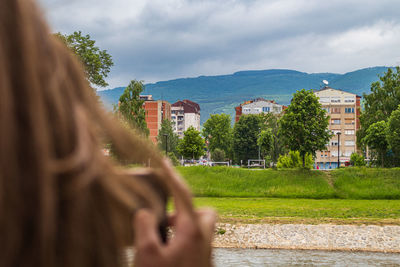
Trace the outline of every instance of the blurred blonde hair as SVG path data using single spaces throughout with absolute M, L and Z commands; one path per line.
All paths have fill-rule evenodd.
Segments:
M 0 266 L 119 266 L 120 249 L 132 241 L 132 214 L 137 208 L 145 206 L 154 209 L 159 215 L 162 211 L 161 200 L 144 179 L 134 179 L 135 174 L 124 172 L 100 151 L 105 141 L 112 142 L 118 155 L 122 159 L 139 163 L 150 158 L 154 171 L 148 172 L 166 188 L 168 182 L 157 173 L 162 172 L 161 156 L 149 143 L 128 132 L 103 111 L 97 102 L 96 96 L 84 76 L 82 66 L 65 46 L 52 36 L 33 0 L 0 0 L 0 7 Z

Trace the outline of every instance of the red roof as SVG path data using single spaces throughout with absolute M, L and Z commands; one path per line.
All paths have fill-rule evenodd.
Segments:
M 180 101 L 178 101 L 170 106 L 174 107 L 183 107 L 185 113 L 200 113 L 200 106 L 196 103 L 192 101 L 185 99 L 187 100 Z

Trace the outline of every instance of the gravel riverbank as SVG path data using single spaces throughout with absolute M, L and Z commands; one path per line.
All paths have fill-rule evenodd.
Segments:
M 400 253 L 400 226 L 353 225 L 333 225 L 329 224 L 317 225 L 291 224 L 218 224 L 213 246 L 221 248 L 262 248 L 297 249 L 330 250 L 360 251 L 383 252 L 391 252 Z

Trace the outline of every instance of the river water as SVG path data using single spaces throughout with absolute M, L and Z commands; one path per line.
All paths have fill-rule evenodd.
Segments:
M 264 249 L 228 249 L 221 248 L 217 249 L 214 249 L 214 257 L 215 267 L 230 267 L 281 266 L 364 266 L 400 266 L 400 254 L 390 253 L 351 252 L 324 251 L 306 250 L 286 250 Z

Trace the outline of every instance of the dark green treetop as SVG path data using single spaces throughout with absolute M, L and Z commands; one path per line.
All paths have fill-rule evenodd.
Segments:
M 398 164 L 396 165 L 400 165 L 400 104 L 398 108 L 398 109 L 392 112 L 392 113 L 389 119 L 387 127 L 387 140 L 390 147 L 397 159 Z
M 367 129 L 374 123 L 381 121 L 387 121 L 393 111 L 397 109 L 400 104 L 400 68 L 397 66 L 394 72 L 390 67 L 387 71 L 383 76 L 379 77 L 380 81 L 375 82 L 371 84 L 371 94 L 363 94 L 364 102 L 364 109 L 361 114 L 360 119 L 361 125 L 361 129 L 357 133 L 357 140 L 362 142 L 366 134 Z M 362 145 L 359 141 L 358 144 Z
M 371 124 L 369 127 L 366 131 L 366 134 L 363 141 L 367 144 L 370 148 L 378 153 L 378 158 L 380 162 L 382 167 L 384 167 L 384 159 L 388 149 L 388 143 L 386 138 L 387 128 L 387 124 L 384 120 Z
M 201 136 L 199 131 L 197 130 L 192 126 L 191 126 L 185 131 L 184 132 L 184 136 L 182 140 L 178 143 L 177 149 L 180 155 L 181 155 L 185 158 L 197 159 L 204 155 L 205 153 L 205 142 L 203 138 Z
M 179 142 L 179 138 L 177 134 L 173 131 L 174 122 L 166 119 L 162 121 L 161 127 L 157 136 L 158 146 L 162 151 L 166 151 L 166 149 L 170 152 L 174 153 L 175 156 L 177 156 L 177 146 Z
M 239 120 L 239 121 L 235 123 L 233 131 L 233 149 L 235 161 L 238 163 L 242 160 L 246 165 L 248 159 L 258 159 L 258 150 L 259 148 L 257 144 L 258 136 L 261 131 L 262 123 L 261 115 L 249 114 L 247 115 L 242 115 Z
M 117 108 L 118 112 L 130 126 L 138 130 L 142 133 L 147 137 L 149 134 L 149 129 L 147 128 L 147 124 L 145 120 L 145 111 L 143 107 L 144 100 L 140 100 L 140 94 L 143 90 L 143 83 L 140 81 L 132 80 L 129 85 L 125 89 L 123 94 L 120 96 L 119 103 Z
M 231 147 L 232 140 L 232 136 L 231 117 L 227 114 L 211 114 L 209 119 L 204 123 L 202 133 L 208 143 L 208 148 L 211 153 L 217 148 L 222 150 L 226 153 L 224 154 L 229 156 Z
M 285 111 L 285 113 L 280 120 L 280 131 L 287 145 L 291 150 L 299 152 L 303 160 L 303 168 L 305 165 L 305 157 L 307 153 L 309 153 L 314 156 L 316 151 L 326 149 L 326 145 L 329 141 L 332 135 L 328 129 L 329 123 L 329 118 L 326 113 L 326 111 L 322 109 L 317 97 L 312 90 L 308 91 L 303 89 L 294 94 L 291 103 Z
M 56 33 L 55 36 L 61 39 L 79 58 L 83 64 L 86 72 L 87 77 L 90 83 L 96 86 L 103 87 L 109 86 L 107 85 L 109 84 L 105 81 L 112 66 L 114 65 L 112 59 L 111 55 L 108 54 L 106 50 L 100 50 L 100 48 L 95 45 L 95 41 L 91 39 L 90 35 L 82 35 L 81 31 L 75 31 L 74 33 L 69 35 L 65 35 L 60 33 Z

